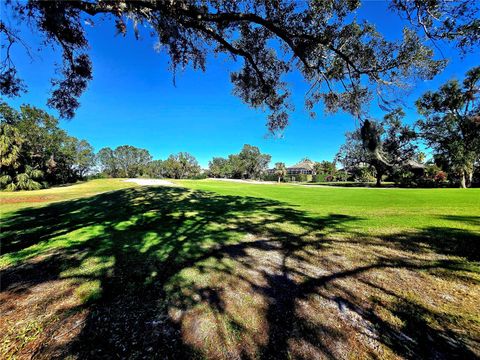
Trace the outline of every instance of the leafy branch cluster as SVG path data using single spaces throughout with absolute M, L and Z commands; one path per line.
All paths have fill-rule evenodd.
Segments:
M 271 0 L 267 1 L 177 0 L 101 1 L 89 0 L 53 1 L 30 0 L 26 2 L 9 0 L 8 4 L 19 21 L 27 21 L 44 35 L 44 44 L 62 48 L 63 60 L 59 78 L 52 80 L 53 90 L 48 103 L 59 111 L 61 117 L 72 118 L 79 105 L 78 99 L 92 78 L 92 67 L 85 30 L 86 23 L 92 25 L 97 18 L 113 18 L 118 33 L 126 34 L 129 22 L 133 23 L 133 30 L 138 39 L 141 35 L 140 26 L 146 26 L 158 41 L 158 48 L 165 49 L 170 59 L 172 71 L 190 66 L 205 71 L 208 54 L 225 54 L 234 60 L 242 59 L 241 67 L 231 73 L 233 92 L 251 107 L 269 110 L 267 126 L 271 132 L 281 131 L 288 125 L 288 113 L 293 109 L 285 75 L 297 70 L 310 85 L 304 103 L 314 116 L 314 107 L 322 101 L 327 111 L 344 110 L 363 120 L 366 106 L 375 94 L 385 106 L 391 104 L 390 88 L 403 88 L 417 79 L 432 79 L 443 67 L 446 61 L 434 59 L 434 50 L 423 39 L 445 39 L 456 42 L 463 49 L 478 43 L 479 37 L 478 22 L 474 0 L 464 0 L 453 4 L 447 1 L 414 1 L 392 0 L 391 8 L 409 20 L 400 40 L 388 40 L 369 22 L 356 20 L 354 14 L 361 4 L 359 0 L 312 0 L 306 3 L 292 0 Z M 2 67 L 1 90 L 4 95 L 18 95 L 24 88 L 7 50 Z M 6 48 L 19 41 L 2 21 L 0 32 L 6 39 Z

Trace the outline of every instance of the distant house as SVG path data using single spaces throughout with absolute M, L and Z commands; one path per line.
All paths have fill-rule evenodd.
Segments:
M 301 174 L 306 175 L 316 175 L 316 173 L 314 167 L 314 162 L 310 160 L 306 159 L 305 159 L 290 167 L 287 167 L 287 174 L 290 175 L 297 175 Z
M 311 181 L 316 173 L 314 167 L 314 162 L 308 159 L 303 159 L 298 163 L 286 168 L 287 172 L 287 176 L 290 181 Z M 274 168 L 266 170 L 269 175 L 274 175 L 276 170 Z

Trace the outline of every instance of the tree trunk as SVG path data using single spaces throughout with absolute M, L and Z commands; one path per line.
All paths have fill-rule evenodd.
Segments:
M 278 183 L 280 183 L 281 177 L 278 177 Z
M 466 186 L 469 187 L 472 185 L 473 177 L 473 171 L 468 171 L 467 173 L 467 177 Z
M 462 188 L 466 188 L 466 180 L 465 171 L 462 171 L 461 178 L 460 187 Z
M 382 178 L 382 174 L 378 175 L 376 177 L 376 187 L 380 187 L 383 185 L 381 184 Z

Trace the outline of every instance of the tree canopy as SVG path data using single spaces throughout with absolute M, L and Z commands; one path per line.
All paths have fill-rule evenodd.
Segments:
M 293 108 L 290 98 L 291 92 L 285 80 L 286 74 L 296 71 L 311 85 L 305 96 L 305 106 L 313 112 L 315 105 L 322 101 L 328 111 L 344 110 L 362 119 L 367 103 L 376 95 L 385 105 L 391 101 L 389 88 L 402 88 L 418 79 L 430 79 L 443 69 L 445 61 L 435 59 L 431 40 L 450 40 L 463 50 L 476 46 L 480 37 L 477 3 L 473 0 L 451 2 L 443 0 L 419 1 L 391 0 L 390 9 L 407 20 L 398 40 L 387 39 L 369 21 L 357 21 L 354 13 L 362 5 L 359 0 L 329 0 L 302 2 L 290 0 L 256 1 L 251 0 L 231 1 L 184 0 L 171 1 L 157 0 L 129 1 L 125 0 L 107 1 L 91 0 L 49 1 L 35 0 L 23 1 L 9 0 L 6 4 L 19 22 L 27 22 L 44 37 L 43 45 L 61 48 L 63 61 L 58 70 L 59 77 L 52 80 L 53 89 L 48 104 L 59 111 L 61 117 L 72 118 L 79 105 L 79 98 L 94 75 L 85 28 L 105 19 L 113 19 L 116 31 L 123 35 L 132 30 L 138 38 L 148 33 L 158 40 L 158 48 L 168 53 L 172 71 L 190 66 L 196 69 L 206 70 L 208 54 L 224 54 L 235 61 L 241 59 L 239 69 L 230 72 L 234 93 L 251 107 L 268 109 L 268 129 L 273 132 L 281 130 L 287 126 L 289 113 Z M 0 27 L 4 45 L 0 79 L 0 89 L 3 95 L 18 96 L 26 87 L 9 51 L 15 43 L 27 46 L 16 30 L 2 21 Z M 133 30 L 128 29 L 128 23 L 133 23 Z M 144 26 L 151 31 L 141 31 Z
M 101 171 L 111 177 L 134 177 L 142 175 L 146 167 L 152 159 L 152 157 L 148 151 L 149 150 L 139 148 L 129 145 L 122 145 L 113 150 L 110 148 L 104 148 L 99 151 L 96 157 L 98 166 L 99 166 Z
M 214 157 L 209 163 L 209 175 L 213 177 L 241 178 L 252 179 L 259 179 L 265 172 L 271 159 L 271 156 L 267 154 L 262 154 L 259 148 L 253 145 L 245 144 L 239 153 L 229 155 L 227 159 L 218 157 Z
M 164 161 L 164 165 L 167 177 L 178 179 L 192 178 L 199 175 L 201 169 L 195 157 L 187 152 L 179 152 L 181 153 L 171 155 Z
M 480 162 L 480 103 L 479 99 L 480 87 L 480 67 L 475 67 L 467 72 L 463 84 L 456 80 L 449 80 L 436 91 L 430 91 L 424 94 L 416 103 L 419 113 L 424 117 L 417 122 L 422 137 L 434 151 L 436 156 L 444 159 L 444 165 L 459 176 L 462 188 L 468 186 L 472 180 L 475 163 Z
M 59 128 L 57 119 L 40 109 L 27 105 L 22 105 L 18 111 L 4 103 L 0 103 L 0 150 L 1 154 L 0 171 L 0 186 L 10 190 L 27 189 L 35 189 L 52 184 L 62 184 L 84 178 L 93 165 L 94 155 L 92 146 L 85 140 L 80 140 L 67 134 L 64 130 Z
M 285 163 L 281 162 L 276 162 L 275 165 L 274 172 L 277 177 L 277 181 L 279 182 L 287 176 L 287 171 Z
M 400 109 L 397 109 L 385 115 L 382 121 L 376 122 L 369 122 L 376 135 L 379 146 L 375 144 L 374 147 L 369 149 L 370 144 L 366 144 L 361 133 L 362 130 L 357 130 L 346 134 L 346 141 L 339 150 L 336 156 L 336 161 L 340 162 L 347 169 L 364 166 L 372 167 L 375 171 L 375 175 L 377 182 L 377 186 L 381 185 L 382 178 L 386 173 L 394 171 L 397 167 L 410 167 L 415 166 L 414 158 L 416 154 L 417 147 L 414 141 L 416 138 L 416 134 L 411 127 L 402 123 L 404 112 Z

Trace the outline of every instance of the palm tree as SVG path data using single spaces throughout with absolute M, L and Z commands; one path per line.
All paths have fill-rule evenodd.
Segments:
M 24 140 L 17 128 L 7 123 L 2 123 L 0 127 L 0 152 L 2 155 L 0 159 L 0 166 L 2 169 L 3 173 L 7 168 L 16 169 L 20 166 L 20 158 L 22 146 Z
M 4 188 L 8 191 L 25 190 L 37 190 L 42 188 L 42 184 L 39 182 L 43 176 L 43 172 L 30 166 L 26 166 L 25 171 L 14 176 L 4 175 L 0 177 L 0 187 Z
M 283 177 L 284 178 L 287 174 L 287 170 L 284 162 L 277 162 L 275 165 L 275 175 L 277 176 L 278 180 L 279 183 Z

